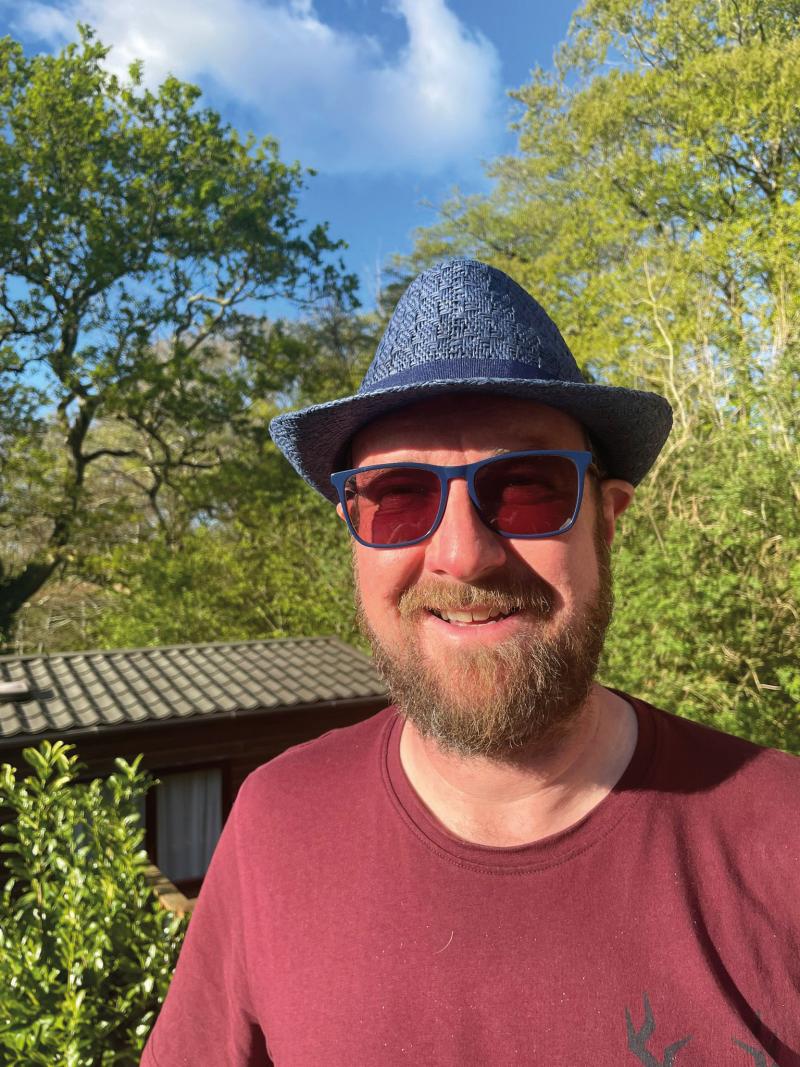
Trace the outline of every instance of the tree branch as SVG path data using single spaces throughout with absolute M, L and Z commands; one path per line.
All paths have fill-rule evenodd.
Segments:
M 85 466 L 99 458 L 104 456 L 108 456 L 120 458 L 129 458 L 141 455 L 137 450 L 130 449 L 101 448 L 89 453 L 83 454 L 82 459 Z

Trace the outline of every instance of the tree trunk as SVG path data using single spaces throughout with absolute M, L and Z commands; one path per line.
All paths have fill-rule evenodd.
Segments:
M 33 561 L 27 564 L 21 573 L 12 578 L 0 578 L 0 651 L 8 644 L 17 614 L 23 606 L 47 581 L 58 565 L 58 559 L 49 562 Z

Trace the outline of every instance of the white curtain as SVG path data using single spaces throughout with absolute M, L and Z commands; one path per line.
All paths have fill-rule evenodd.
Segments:
M 157 790 L 157 866 L 172 882 L 203 877 L 220 834 L 222 825 L 221 797 L 222 793 L 221 770 L 211 769 L 163 776 Z

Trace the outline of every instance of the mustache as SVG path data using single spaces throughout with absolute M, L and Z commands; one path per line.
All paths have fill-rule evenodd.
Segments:
M 403 591 L 398 600 L 398 610 L 401 618 L 407 619 L 423 611 L 471 610 L 481 608 L 488 608 L 503 614 L 509 614 L 516 611 L 529 613 L 541 619 L 547 619 L 552 615 L 555 604 L 555 593 L 547 584 L 540 580 L 535 583 L 529 580 L 525 584 L 511 585 L 429 582 L 421 583 Z

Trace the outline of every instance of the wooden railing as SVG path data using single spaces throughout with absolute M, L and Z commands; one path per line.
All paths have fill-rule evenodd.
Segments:
M 156 865 L 152 864 L 145 869 L 145 876 L 148 882 L 155 892 L 159 902 L 163 907 L 181 916 L 191 914 L 195 903 L 195 899 L 189 899 L 169 881 Z

